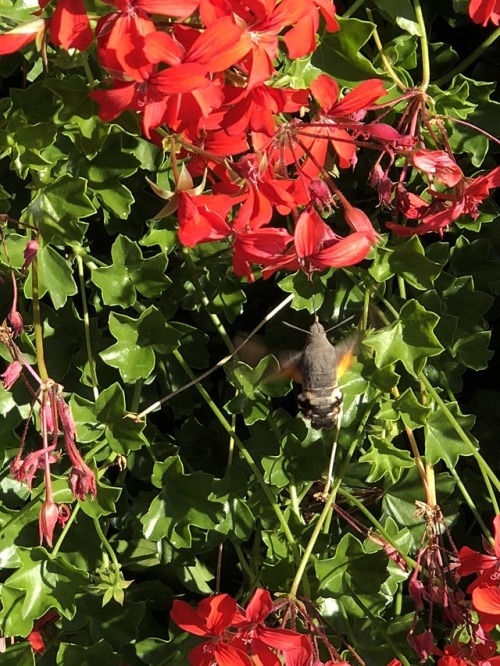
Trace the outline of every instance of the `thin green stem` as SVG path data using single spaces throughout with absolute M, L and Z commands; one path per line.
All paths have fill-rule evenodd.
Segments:
M 300 512 L 300 507 L 298 499 L 297 488 L 293 482 L 288 485 L 289 494 L 290 492 L 291 505 L 294 512 L 300 521 L 303 522 L 302 516 Z
M 493 44 L 500 35 L 500 25 L 469 55 L 448 72 L 432 82 L 436 86 L 441 86 L 449 82 L 457 75 L 463 72 L 479 58 L 487 48 Z
M 101 541 L 109 555 L 112 561 L 116 576 L 119 577 L 121 569 L 120 564 L 116 555 L 108 540 L 103 531 L 98 518 L 93 519 L 95 529 Z
M 348 18 L 352 16 L 366 1 L 367 0 L 356 0 L 352 5 L 352 6 L 346 9 L 342 15 L 342 18 Z
M 275 499 L 259 468 L 246 447 L 234 431 L 230 424 L 211 398 L 202 385 L 198 382 L 195 386 L 219 422 L 226 431 L 233 439 L 238 449 L 250 468 L 263 491 L 278 520 L 286 539 L 292 550 L 295 559 L 298 561 L 299 553 L 295 538 L 291 532 L 285 517 L 281 510 L 277 504 Z M 194 376 L 190 368 L 178 350 L 174 350 L 173 355 L 189 377 L 193 378 Z
M 82 304 L 86 349 L 89 366 L 89 372 L 92 385 L 93 394 L 96 401 L 99 396 L 98 383 L 96 372 L 96 364 L 93 356 L 90 332 L 90 320 L 87 301 L 85 283 L 83 259 L 78 253 L 76 259 L 78 270 L 80 293 Z
M 419 0 L 413 0 L 414 8 L 415 13 L 420 30 L 421 33 L 420 38 L 422 65 L 422 81 L 420 86 L 421 90 L 425 92 L 429 86 L 430 78 L 430 68 L 429 47 L 426 28 L 421 5 Z
M 43 330 L 42 326 L 39 296 L 38 271 L 38 263 L 36 255 L 32 261 L 32 268 L 31 272 L 32 284 L 33 320 L 34 324 L 37 365 L 40 376 L 43 382 L 48 380 L 49 376 L 45 362 L 43 338 Z
M 248 564 L 245 557 L 243 552 L 239 544 L 235 543 L 233 545 L 239 562 L 242 569 L 247 576 L 251 584 L 253 585 L 255 579 L 255 573 Z
M 334 482 L 323 509 L 318 519 L 305 550 L 295 576 L 294 580 L 290 589 L 289 596 L 293 598 L 297 597 L 299 587 L 315 545 L 327 518 L 331 513 L 331 507 L 334 502 L 341 483 L 340 475 Z M 352 444 L 351 443 L 350 452 L 353 451 L 358 441 L 364 430 L 370 411 L 367 410 L 358 428 Z
M 370 619 L 371 624 L 377 628 L 384 637 L 388 645 L 394 652 L 394 653 L 401 662 L 403 666 L 411 666 L 405 655 L 401 653 L 398 647 L 394 642 L 386 629 L 380 619 L 375 617 L 368 607 L 364 604 L 357 594 L 347 585 L 350 596 L 354 601 L 363 611 L 366 617 Z
M 393 548 L 397 550 L 401 557 L 409 567 L 414 568 L 417 566 L 417 562 L 407 555 L 401 552 L 392 538 L 375 517 L 365 506 L 364 504 L 348 491 L 344 488 L 339 487 L 338 493 L 349 501 L 353 505 L 357 507 L 368 519 L 381 535 Z
M 404 279 L 401 275 L 398 275 L 397 279 L 398 283 L 399 294 L 402 299 L 406 301 L 406 287 Z
M 139 408 L 142 391 L 144 383 L 144 379 L 140 379 L 134 384 L 133 394 L 131 402 L 131 412 L 137 412 L 138 408 Z
M 51 553 L 53 557 L 56 557 L 61 546 L 64 540 L 80 509 L 80 504 L 77 503 L 74 507 L 68 519 L 65 524 L 63 529 Z
M 388 75 L 390 76 L 398 88 L 406 92 L 407 86 L 399 77 L 394 70 L 386 55 L 381 41 L 377 29 L 375 25 L 374 30 L 373 35 L 372 35 L 379 53 L 380 57 Z M 373 15 L 370 9 L 366 10 L 369 20 L 374 23 Z
M 229 352 L 234 351 L 234 346 L 221 321 L 217 314 L 211 311 L 211 303 L 201 285 L 198 273 L 198 269 L 194 261 L 188 248 L 183 248 L 183 254 L 185 259 L 191 270 L 191 281 L 199 298 L 211 319 L 215 327 L 225 344 Z
M 486 537 L 493 543 L 491 534 L 476 508 L 474 503 L 472 499 L 455 468 L 453 466 L 449 466 L 449 471 L 453 477 L 463 496 L 466 502 Z M 498 514 L 498 507 L 495 507 L 495 513 Z
M 453 427 L 460 438 L 475 458 L 479 466 L 482 473 L 491 480 L 497 491 L 500 491 L 500 482 L 499 480 L 474 445 L 449 409 L 425 375 L 422 372 L 419 377 L 429 393 L 442 410 L 446 418 Z M 492 503 L 494 503 L 494 497 L 492 497 Z
M 89 65 L 87 57 L 83 57 L 82 60 L 82 65 L 88 80 L 90 86 L 94 87 L 95 85 L 95 80 Z

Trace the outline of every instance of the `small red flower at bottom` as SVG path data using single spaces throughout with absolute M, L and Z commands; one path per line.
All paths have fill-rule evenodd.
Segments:
M 189 661 L 192 666 L 211 666 L 214 661 L 220 666 L 252 666 L 250 659 L 239 646 L 234 644 L 235 636 L 227 631 L 231 624 L 236 613 L 237 608 L 236 601 L 226 594 L 221 594 L 201 601 L 196 610 L 183 601 L 175 600 L 170 615 L 171 619 L 183 630 L 196 635 L 209 637 L 209 640 L 194 648 L 189 654 Z

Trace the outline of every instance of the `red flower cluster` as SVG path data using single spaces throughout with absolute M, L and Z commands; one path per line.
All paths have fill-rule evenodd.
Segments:
M 477 218 L 479 204 L 500 181 L 500 169 L 474 179 L 466 179 L 454 159 L 441 122 L 438 133 L 432 131 L 433 149 L 425 147 L 419 127 L 428 124 L 425 92 L 411 89 L 398 99 L 380 103 L 386 93 L 382 80 L 366 80 L 342 97 L 337 82 L 322 73 L 305 88 L 287 88 L 278 66 L 281 47 L 291 59 L 301 58 L 315 51 L 321 16 L 329 32 L 339 30 L 331 0 L 190 0 L 106 0 L 113 11 L 95 20 L 88 17 L 83 0 L 39 0 L 40 13 L 47 14 L 0 36 L 0 53 L 9 53 L 46 34 L 53 45 L 84 50 L 95 44 L 103 75 L 102 86 L 89 94 L 98 103 L 101 120 L 112 121 L 125 111 L 135 114 L 144 135 L 170 152 L 175 191 L 153 187 L 168 203 L 157 217 L 177 212 L 180 243 L 189 247 L 212 241 L 224 241 L 232 248 L 234 272 L 253 280 L 253 265 L 260 266 L 265 278 L 279 269 L 312 271 L 352 265 L 364 259 L 378 238 L 369 217 L 345 198 L 332 177 L 342 169 L 355 168 L 359 146 L 380 152 L 371 174 L 371 184 L 378 188 L 381 205 L 391 210 L 394 220 L 387 226 L 402 236 L 443 231 L 463 213 Z M 405 189 L 409 170 L 418 170 L 428 185 L 424 198 Z M 472 0 L 471 11 L 495 21 L 498 0 Z M 406 107 L 395 127 L 380 121 L 401 101 Z M 408 227 L 400 218 L 418 225 Z M 335 229 L 324 220 L 332 217 Z M 342 215 L 331 216 L 340 207 Z
M 494 547 L 486 546 L 487 554 L 483 554 L 473 550 L 467 546 L 462 547 L 457 555 L 460 563 L 456 571 L 459 576 L 467 576 L 476 574 L 476 578 L 468 587 L 466 591 L 472 595 L 472 607 L 477 613 L 479 617 L 479 624 L 474 623 L 471 618 L 456 633 L 450 644 L 442 650 L 432 645 L 432 653 L 439 656 L 438 666 L 500 666 L 500 657 L 497 653 L 497 645 L 495 640 L 487 633 L 500 623 L 500 591 L 499 587 L 500 573 L 500 514 L 494 520 Z M 472 637 L 466 642 L 467 633 Z
M 271 666 L 348 666 L 348 662 L 344 661 L 332 647 L 328 645 L 328 651 L 331 658 L 326 662 L 322 661 L 319 655 L 316 641 L 311 639 L 312 627 L 310 633 L 306 634 L 280 627 L 266 626 L 279 604 L 273 604 L 270 593 L 266 590 L 257 589 L 245 609 L 241 608 L 231 596 L 222 594 L 202 600 L 196 610 L 183 601 L 175 600 L 169 617 L 184 631 L 209 639 L 190 651 L 188 658 L 191 666 L 251 666 L 257 664 Z M 395 659 L 387 666 L 401 666 L 399 660 Z M 320 633 L 324 642 L 326 637 Z
M 472 607 L 479 613 L 481 624 L 487 632 L 500 622 L 500 514 L 494 518 L 494 546 L 485 545 L 486 554 L 479 553 L 466 546 L 461 549 L 458 554 L 460 565 L 458 572 L 461 576 L 476 574 L 476 579 L 467 587 L 467 592 L 472 594 Z

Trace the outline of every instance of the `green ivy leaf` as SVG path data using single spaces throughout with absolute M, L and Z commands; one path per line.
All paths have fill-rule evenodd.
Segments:
M 303 271 L 299 271 L 282 279 L 279 283 L 279 287 L 285 292 L 295 294 L 291 306 L 292 308 L 299 311 L 305 309 L 312 315 L 323 305 L 325 286 L 329 274 L 319 275 L 314 272 L 311 279 Z
M 409 452 L 398 449 L 391 442 L 384 438 L 369 435 L 370 447 L 368 451 L 359 458 L 359 462 L 365 462 L 371 465 L 370 473 L 365 480 L 369 483 L 374 483 L 379 480 L 386 477 L 395 483 L 401 476 L 403 469 L 413 467 L 415 463 Z
M 43 246 L 37 253 L 38 262 L 39 296 L 42 297 L 48 293 L 56 310 L 60 309 L 66 304 L 68 297 L 77 294 L 77 287 L 72 274 L 72 270 L 69 262 L 60 255 L 55 249 L 48 245 Z M 32 298 L 32 278 L 25 281 L 24 286 L 25 294 L 28 298 Z M 31 274 L 32 268 L 29 269 Z
M 343 18 L 338 15 L 337 19 L 340 25 L 340 31 L 325 35 L 320 45 L 313 55 L 313 64 L 344 82 L 355 82 L 374 77 L 381 77 L 382 73 L 374 67 L 371 61 L 363 55 L 363 47 L 371 37 L 375 28 L 373 23 L 353 18 Z
M 21 561 L 21 567 L 5 581 L 7 586 L 22 591 L 24 595 L 22 607 L 22 617 L 35 620 L 41 617 L 52 608 L 68 619 L 72 618 L 76 611 L 76 600 L 78 596 L 84 593 L 88 584 L 89 574 L 70 565 L 62 556 L 53 558 L 42 548 L 33 548 L 29 550 L 18 549 L 18 553 Z
M 315 570 L 319 580 L 319 591 L 322 596 L 338 598 L 351 596 L 350 591 L 353 590 L 370 608 L 381 603 L 376 599 L 382 585 L 388 577 L 387 566 L 387 557 L 383 551 L 368 554 L 359 540 L 351 534 L 346 534 L 340 541 L 336 548 L 334 557 L 316 562 Z M 355 611 L 358 616 L 365 615 L 360 607 Z
M 445 256 L 443 263 L 437 263 L 426 257 L 426 253 L 418 236 L 413 236 L 395 247 L 394 250 L 388 258 L 390 268 L 393 273 L 402 277 L 410 284 L 414 287 L 422 290 L 431 288 L 435 280 L 439 275 L 447 259 Z
M 35 666 L 35 655 L 29 643 L 27 642 L 19 642 L 7 647 L 6 651 L 2 655 L 2 666 Z
M 111 248 L 112 265 L 101 268 L 95 268 L 92 272 L 92 281 L 101 289 L 104 303 L 111 306 L 117 305 L 126 308 L 132 306 L 136 301 L 138 292 L 147 298 L 158 298 L 171 282 L 165 275 L 167 260 L 163 253 L 145 259 L 137 243 L 131 241 L 125 236 L 119 235 Z
M 132 382 L 142 378 L 147 378 L 152 372 L 155 366 L 155 350 L 165 354 L 174 350 L 179 344 L 174 332 L 168 329 L 162 315 L 154 306 L 150 307 L 142 312 L 138 319 L 134 319 L 128 316 L 111 312 L 109 318 L 109 331 L 117 341 L 114 345 L 101 352 L 100 356 L 106 364 L 118 369 L 125 382 Z
M 57 666 L 94 666 L 97 664 L 105 664 L 108 666 L 119 666 L 123 663 L 121 655 L 114 653 L 109 644 L 102 640 L 95 644 L 88 646 L 84 646 L 71 643 L 62 643 L 59 647 L 56 660 Z
M 411 35 L 422 37 L 422 32 L 415 15 L 415 12 L 410 0 L 375 0 L 375 4 L 384 16 L 396 24 Z
M 87 195 L 87 185 L 84 179 L 66 174 L 52 181 L 38 192 L 23 214 L 22 220 L 40 229 L 43 238 L 46 244 L 53 239 L 69 245 L 82 243 L 87 225 L 79 220 L 94 214 L 96 210 Z
M 145 425 L 126 417 L 128 413 L 125 404 L 125 396 L 122 388 L 119 384 L 115 383 L 102 391 L 95 403 L 74 394 L 71 399 L 70 403 L 76 426 L 77 438 L 82 441 L 95 441 L 103 432 L 107 442 L 113 451 L 122 455 L 126 455 L 131 451 L 138 450 L 148 442 L 143 433 Z M 110 495 L 101 508 L 105 509 L 106 502 L 114 501 L 113 497 L 116 490 L 109 488 Z
M 411 375 L 417 376 L 423 368 L 428 357 L 440 354 L 444 350 L 433 331 L 440 318 L 435 314 L 426 310 L 416 300 L 408 300 L 401 310 L 399 320 L 385 329 L 371 333 L 363 339 L 363 344 L 375 350 L 375 360 L 377 367 L 382 368 L 400 361 Z
M 425 443 L 426 459 L 428 463 L 434 465 L 440 460 L 444 460 L 449 467 L 456 467 L 460 457 L 473 455 L 470 449 L 462 440 L 442 410 L 438 408 L 427 416 L 424 430 L 425 434 Z M 447 403 L 447 407 L 473 444 L 477 448 L 477 441 L 470 431 L 474 424 L 475 416 L 465 416 L 461 414 L 456 403 Z
M 173 456 L 163 463 L 155 463 L 152 481 L 154 485 L 163 490 L 154 499 L 148 511 L 141 520 L 146 538 L 157 541 L 164 537 L 170 538 L 172 530 L 177 530 L 179 526 L 185 526 L 194 525 L 202 529 L 214 529 L 219 523 L 222 516 L 222 505 L 207 498 L 212 492 L 214 479 L 210 474 L 199 472 L 184 474 L 182 462 L 179 457 Z

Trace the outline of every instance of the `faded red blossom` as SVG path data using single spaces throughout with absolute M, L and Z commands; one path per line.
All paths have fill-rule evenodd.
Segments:
M 14 479 L 21 482 L 25 482 L 31 490 L 34 477 L 38 469 L 43 469 L 45 465 L 45 454 L 49 455 L 48 461 L 50 465 L 54 463 L 59 459 L 59 454 L 54 453 L 56 445 L 54 444 L 47 448 L 34 451 L 26 455 L 24 459 L 22 457 L 22 450 L 18 453 L 12 462 L 10 468 L 11 473 Z
M 24 255 L 24 262 L 20 272 L 25 272 L 29 266 L 30 266 L 38 251 L 39 244 L 38 243 L 38 239 L 33 239 L 27 242 L 23 255 Z
M 6 390 L 9 390 L 17 380 L 22 373 L 23 365 L 20 361 L 15 360 L 7 366 L 6 370 L 1 375 L 3 386 Z
M 57 396 L 57 411 L 63 433 L 63 437 L 66 451 L 73 465 L 69 479 L 70 486 L 74 496 L 82 500 L 89 494 L 94 498 L 97 493 L 95 474 L 85 462 L 79 452 L 75 442 L 75 424 L 69 407 L 61 396 Z
M 18 336 L 22 334 L 24 330 L 24 324 L 23 319 L 21 315 L 18 310 L 13 307 L 8 315 L 8 319 L 11 326 L 13 330 L 15 336 Z
M 463 178 L 463 174 L 460 168 L 456 163 L 454 159 L 445 152 L 440 150 L 431 150 L 422 148 L 413 152 L 410 156 L 410 161 L 413 166 L 426 174 L 434 177 L 448 187 L 452 187 L 458 184 Z

